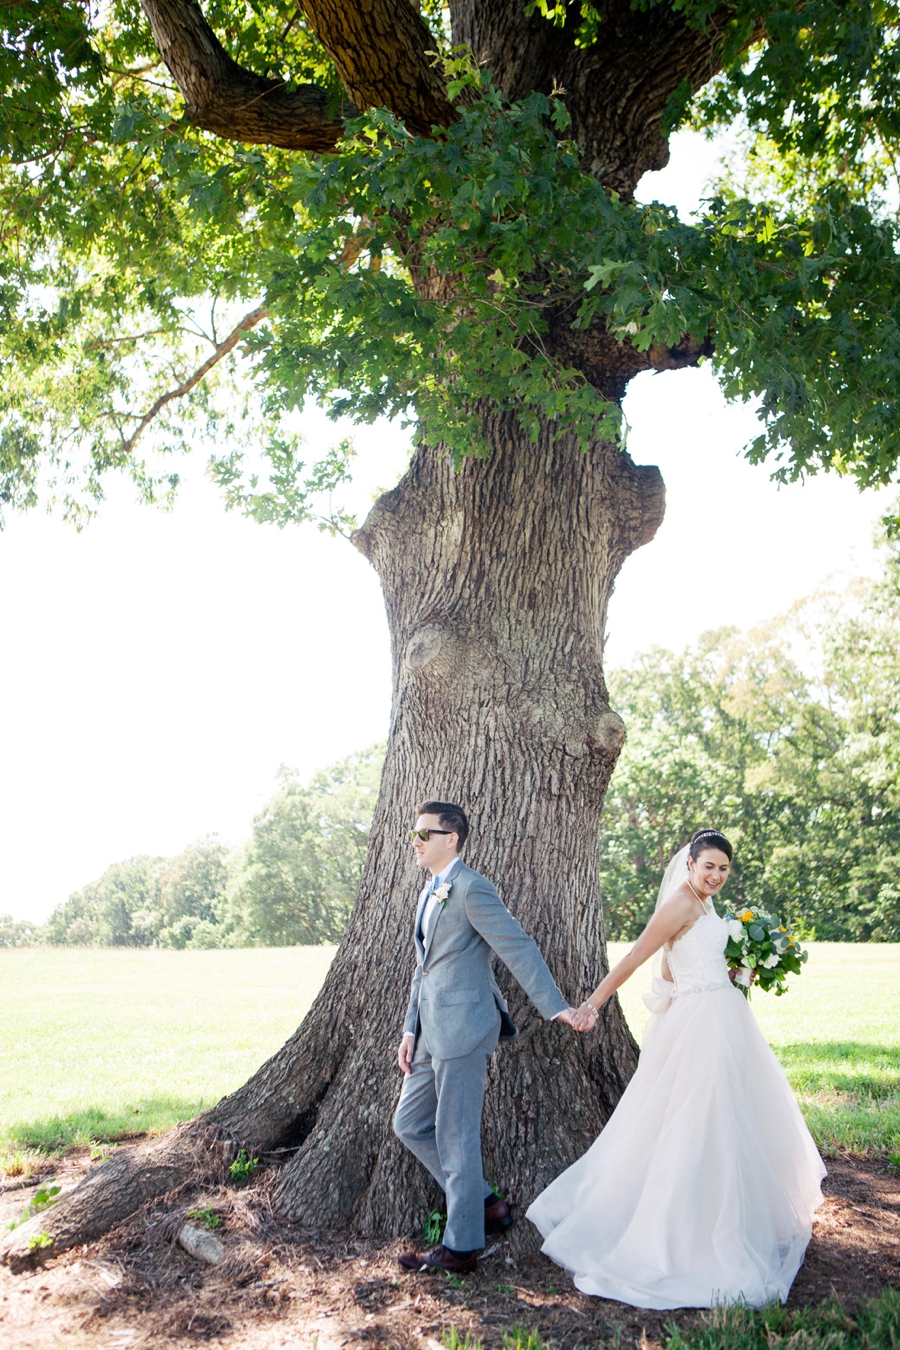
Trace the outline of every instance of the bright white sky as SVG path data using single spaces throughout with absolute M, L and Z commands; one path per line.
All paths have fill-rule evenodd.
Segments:
M 170 515 L 132 504 L 132 490 L 117 486 L 99 518 L 80 535 L 57 519 L 35 513 L 11 519 L 0 539 L 2 590 L 0 697 L 5 714 L 0 781 L 0 912 L 37 920 L 114 861 L 139 853 L 172 854 L 210 832 L 239 843 L 274 786 L 282 762 L 307 774 L 387 735 L 390 689 L 388 636 L 377 578 L 353 546 L 304 526 L 280 532 L 226 513 L 203 475 L 202 452 L 178 504 Z M 873 525 L 891 503 L 890 493 L 860 495 L 849 482 L 823 478 L 781 490 L 738 456 L 757 426 L 749 411 L 727 407 L 706 369 L 640 377 L 631 385 L 626 406 L 634 461 L 659 465 L 667 485 L 667 515 L 656 540 L 627 561 L 610 608 L 607 665 L 621 664 L 653 643 L 680 649 L 708 628 L 730 623 L 745 627 L 780 612 L 831 575 L 873 572 Z M 715 148 L 684 132 L 676 138 L 669 168 L 644 180 L 641 195 L 691 209 L 715 163 Z M 361 516 L 377 491 L 396 482 L 408 452 L 402 432 L 383 425 L 353 432 L 359 453 L 355 499 L 348 504 Z M 305 428 L 311 452 L 335 442 L 342 432 L 313 412 Z

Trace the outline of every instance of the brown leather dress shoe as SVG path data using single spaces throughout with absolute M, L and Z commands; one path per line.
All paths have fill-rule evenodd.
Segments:
M 513 1222 L 513 1217 L 510 1205 L 499 1197 L 492 1205 L 485 1207 L 484 1214 L 485 1228 L 489 1231 L 497 1231 L 507 1229 Z
M 475 1254 L 465 1258 L 457 1257 L 441 1245 L 429 1253 L 405 1252 L 398 1256 L 399 1262 L 404 1269 L 417 1272 L 434 1272 L 440 1270 L 456 1274 L 474 1272 L 478 1263 Z

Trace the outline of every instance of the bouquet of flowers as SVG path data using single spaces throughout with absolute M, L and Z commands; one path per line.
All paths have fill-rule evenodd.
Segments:
M 777 996 L 787 992 L 786 980 L 789 974 L 799 974 L 809 956 L 775 914 L 767 914 L 755 907 L 747 907 L 726 915 L 729 935 L 724 954 L 729 968 L 738 970 L 734 985 L 749 999 L 751 982 L 755 973 L 757 985 L 764 991 L 774 990 Z

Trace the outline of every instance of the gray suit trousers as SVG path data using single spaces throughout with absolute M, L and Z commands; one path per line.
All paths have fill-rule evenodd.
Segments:
M 488 1061 L 497 1044 L 500 1027 L 499 1013 L 496 1026 L 470 1054 L 443 1060 L 433 1058 L 420 1034 L 410 1074 L 406 1075 L 394 1119 L 394 1131 L 409 1150 L 423 1163 L 445 1193 L 448 1217 L 443 1244 L 456 1251 L 474 1251 L 485 1247 L 484 1199 L 492 1190 L 484 1178 L 481 1150 L 481 1120 Z

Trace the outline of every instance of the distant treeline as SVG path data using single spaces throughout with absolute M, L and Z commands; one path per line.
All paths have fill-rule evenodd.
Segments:
M 344 931 L 362 868 L 385 748 L 379 744 L 316 774 L 306 786 L 290 771 L 282 768 L 278 789 L 254 821 L 251 839 L 241 847 L 229 848 L 215 838 L 199 841 L 174 858 L 142 856 L 118 862 L 55 909 L 46 925 L 38 928 L 0 917 L 0 945 L 51 945 L 190 948 L 307 945 L 338 941 Z
M 629 733 L 605 801 L 600 838 L 600 877 L 608 939 L 633 939 L 651 913 L 665 862 L 698 826 L 716 825 L 732 838 L 737 862 L 724 898 L 772 907 L 810 939 L 900 942 L 900 550 L 894 549 L 879 583 L 860 582 L 841 594 L 819 593 L 774 622 L 747 633 L 720 627 L 680 655 L 654 648 L 609 677 L 611 702 L 624 719 Z M 228 946 L 313 944 L 338 940 L 344 930 L 363 862 L 385 746 L 379 745 L 318 773 L 307 786 L 283 770 L 278 790 L 254 822 L 251 840 L 233 851 L 214 839 L 199 842 L 174 859 L 141 857 L 116 864 L 60 906 L 42 928 L 0 917 L 0 945 L 50 944 L 193 948 Z M 695 612 L 703 596 L 685 602 Z

